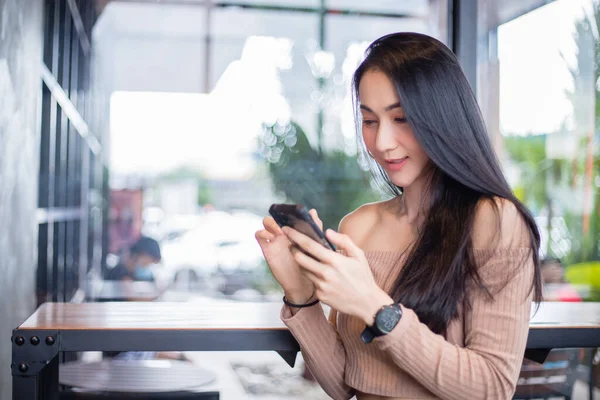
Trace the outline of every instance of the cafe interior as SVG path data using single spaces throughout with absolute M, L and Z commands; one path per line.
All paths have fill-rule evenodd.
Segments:
M 273 203 L 301 203 L 317 209 L 325 226 L 336 229 L 342 217 L 364 203 L 386 199 L 357 157 L 356 129 L 350 80 L 371 41 L 393 32 L 421 32 L 444 42 L 457 56 L 479 104 L 492 143 L 512 191 L 532 213 L 540 231 L 544 303 L 532 316 L 526 353 L 513 399 L 600 399 L 600 2 L 593 0 L 0 0 L 0 322 L 0 399 L 236 399 L 289 400 L 329 398 L 306 367 L 296 341 L 279 318 L 283 292 L 271 274 L 254 236 Z

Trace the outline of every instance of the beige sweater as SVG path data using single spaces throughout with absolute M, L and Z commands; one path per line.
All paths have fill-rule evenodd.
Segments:
M 471 285 L 468 290 L 472 300 L 472 307 L 460 307 L 460 317 L 450 323 L 445 337 L 435 334 L 421 322 L 413 311 L 403 307 L 403 317 L 390 334 L 377 338 L 370 344 L 364 344 L 359 337 L 365 323 L 357 318 L 342 314 L 332 313 L 328 322 L 321 305 L 302 309 L 293 316 L 287 306 L 283 307 L 281 317 L 300 344 L 304 359 L 323 389 L 334 399 L 348 399 L 355 395 L 360 399 L 376 398 L 380 396 L 398 399 L 426 399 L 437 398 L 463 400 L 490 399 L 510 399 L 514 392 L 522 361 L 527 338 L 532 296 L 530 290 L 534 268 L 529 248 L 500 246 L 493 249 L 479 249 L 475 251 L 481 277 L 496 298 L 492 302 L 481 290 Z M 406 256 L 399 260 L 400 252 L 366 251 L 366 255 L 378 286 L 389 292 Z

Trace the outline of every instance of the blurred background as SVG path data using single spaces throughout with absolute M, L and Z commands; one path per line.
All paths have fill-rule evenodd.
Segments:
M 0 276 L 0 318 L 11 323 L 0 326 L 0 336 L 6 338 L 41 302 L 95 300 L 89 289 L 123 262 L 140 236 L 152 237 L 160 244 L 161 258 L 148 266 L 163 300 L 225 299 L 233 301 L 280 301 L 281 291 L 269 273 L 254 235 L 272 202 L 298 202 L 317 209 L 326 227 L 335 229 L 343 216 L 365 202 L 384 199 L 359 161 L 349 82 L 369 43 L 384 34 L 400 31 L 422 32 L 440 39 L 456 52 L 477 96 L 501 164 L 516 194 L 532 210 L 541 230 L 546 300 L 556 301 L 600 301 L 600 26 L 600 4 L 595 0 L 371 0 L 224 0 L 0 0 Z M 0 347 L 0 398 L 10 398 L 10 348 L 6 339 Z M 585 385 L 593 374 L 590 354 L 582 352 L 576 380 Z M 574 398 L 589 398 L 584 386 Z
M 335 228 L 343 215 L 366 201 L 377 200 L 367 175 L 356 161 L 356 137 L 348 82 L 370 40 L 401 28 L 444 36 L 440 6 L 424 1 L 409 1 L 399 5 L 383 2 L 366 7 L 357 2 L 286 2 L 196 5 L 170 3 L 152 4 L 109 2 L 102 10 L 92 34 L 97 51 L 97 79 L 105 93 L 107 117 L 103 122 L 108 130 L 110 207 L 108 218 L 109 253 L 115 253 L 142 233 L 159 239 L 163 250 L 163 262 L 156 275 L 177 287 L 230 295 L 261 296 L 276 291 L 253 235 L 272 202 L 298 202 L 317 209 L 328 227 Z

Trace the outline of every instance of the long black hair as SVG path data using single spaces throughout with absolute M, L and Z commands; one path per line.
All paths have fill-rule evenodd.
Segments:
M 394 33 L 377 39 L 368 47 L 365 58 L 354 74 L 353 85 L 355 108 L 358 117 L 358 92 L 360 81 L 367 71 L 377 70 L 387 75 L 394 84 L 407 120 L 417 140 L 433 164 L 427 198 L 428 203 L 424 223 L 402 270 L 391 292 L 393 298 L 416 312 L 422 322 L 426 324 L 436 333 L 444 333 L 450 321 L 457 316 L 460 305 L 466 300 L 466 289 L 470 279 L 493 299 L 493 294 L 485 285 L 478 272 L 472 241 L 472 236 L 477 204 L 484 199 L 490 200 L 498 215 L 499 211 L 494 198 L 503 198 L 513 203 L 529 229 L 531 253 L 535 267 L 532 288 L 535 302 L 541 301 L 541 277 L 538 254 L 540 238 L 535 220 L 526 208 L 513 194 L 504 176 L 488 135 L 474 94 L 454 54 L 443 43 L 426 35 L 414 33 Z M 373 162 L 375 175 L 394 196 L 401 196 L 402 188 L 395 185 L 380 166 Z M 363 160 L 369 158 L 361 135 L 359 134 Z

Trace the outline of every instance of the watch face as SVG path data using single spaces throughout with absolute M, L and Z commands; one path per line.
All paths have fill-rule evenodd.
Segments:
M 401 317 L 401 310 L 396 307 L 390 306 L 384 308 L 379 312 L 377 314 L 375 324 L 376 322 L 377 327 L 382 333 L 386 334 L 392 331 L 397 324 Z

